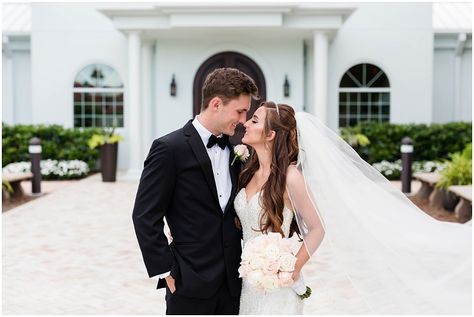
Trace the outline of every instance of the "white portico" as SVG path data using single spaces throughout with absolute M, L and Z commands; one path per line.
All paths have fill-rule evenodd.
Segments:
M 132 141 L 129 151 L 130 155 L 129 175 L 135 178 L 141 169 L 141 164 L 153 139 L 182 125 L 182 118 L 175 124 L 177 111 L 186 118 L 192 118 L 193 92 L 193 83 L 196 79 L 196 70 L 212 55 L 227 51 L 233 51 L 244 55 L 255 62 L 263 73 L 265 98 L 292 104 L 296 109 L 310 111 L 327 123 L 328 43 L 355 8 L 347 4 L 317 4 L 203 5 L 155 4 L 122 5 L 100 9 L 103 14 L 110 18 L 116 28 L 128 36 L 128 105 L 129 113 L 128 128 Z M 176 76 L 177 96 L 170 96 L 168 90 L 172 75 Z M 286 97 L 283 87 L 285 77 L 290 85 L 290 93 Z M 166 48 L 176 51 L 171 56 L 161 49 Z M 180 109 L 168 109 L 179 103 Z

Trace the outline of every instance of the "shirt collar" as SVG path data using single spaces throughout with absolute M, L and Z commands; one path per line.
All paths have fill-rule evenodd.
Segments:
M 192 122 L 193 125 L 196 129 L 202 140 L 204 145 L 206 145 L 209 139 L 212 134 L 209 130 L 202 125 L 198 118 L 198 116 L 197 114 Z M 222 136 L 222 134 L 221 134 L 216 137 L 218 137 Z

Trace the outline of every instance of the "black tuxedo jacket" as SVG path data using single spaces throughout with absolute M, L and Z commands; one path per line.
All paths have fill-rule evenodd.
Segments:
M 237 275 L 241 257 L 241 233 L 234 223 L 236 215 L 233 204 L 237 189 L 238 176 L 241 164 L 237 162 L 229 168 L 233 187 L 224 213 L 220 207 L 211 163 L 203 142 L 190 120 L 184 127 L 154 141 L 145 162 L 138 189 L 132 216 L 137 237 L 149 277 L 155 276 L 169 271 L 176 280 L 176 294 L 197 298 L 208 298 L 215 294 L 226 279 L 232 296 L 240 296 L 241 280 Z M 169 246 L 163 230 L 165 216 L 174 241 Z M 166 286 L 165 279 L 159 279 L 158 288 Z M 230 150 L 229 165 L 233 157 L 232 149 Z

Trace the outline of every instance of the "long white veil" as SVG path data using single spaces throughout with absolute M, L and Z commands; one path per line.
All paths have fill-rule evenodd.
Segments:
M 296 113 L 300 151 L 298 166 L 304 177 L 306 187 L 324 223 L 325 239 L 313 257 L 316 262 L 322 248 L 331 248 L 330 266 L 337 267 L 340 272 L 349 278 L 353 286 L 363 298 L 372 313 L 379 314 L 471 314 L 472 282 L 471 278 L 472 226 L 435 220 L 419 209 L 373 167 L 360 158 L 356 152 L 334 132 L 309 113 Z M 298 223 L 310 255 L 315 249 L 302 220 Z

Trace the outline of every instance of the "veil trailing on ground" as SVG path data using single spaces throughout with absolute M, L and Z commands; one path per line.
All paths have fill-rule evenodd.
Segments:
M 320 249 L 330 249 L 329 267 L 335 267 L 335 274 L 342 274 L 347 278 L 368 307 L 369 313 L 384 314 L 470 314 L 472 287 L 471 272 L 472 260 L 472 225 L 443 222 L 434 219 L 423 212 L 374 168 L 359 157 L 357 153 L 335 133 L 309 113 L 297 113 L 298 140 L 300 149 L 298 167 L 303 176 L 307 194 L 311 198 L 312 207 L 305 206 L 301 199 L 297 199 L 295 189 L 288 188 L 299 227 L 309 254 L 313 254 L 318 249 L 314 256 L 316 262 L 320 253 L 318 240 L 313 238 L 311 220 L 317 216 L 320 224 L 324 223 L 325 237 Z M 305 216 L 311 210 L 312 218 Z

